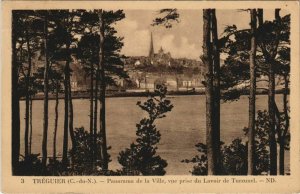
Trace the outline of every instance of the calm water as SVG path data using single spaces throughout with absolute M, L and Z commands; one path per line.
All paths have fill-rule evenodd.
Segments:
M 158 146 L 158 154 L 168 161 L 167 174 L 173 174 L 177 175 L 188 174 L 192 168 L 192 164 L 181 163 L 181 159 L 189 159 L 198 154 L 194 146 L 197 142 L 205 142 L 205 96 L 169 96 L 170 99 L 174 106 L 173 110 L 167 114 L 167 117 L 157 121 L 157 127 L 160 131 L 162 135 L 161 140 Z M 109 165 L 111 169 L 115 169 L 120 168 L 117 158 L 120 151 L 128 147 L 135 139 L 135 126 L 146 114 L 136 104 L 137 101 L 147 99 L 140 97 L 122 97 L 118 98 L 107 98 L 107 143 L 113 148 L 109 151 L 112 161 Z M 229 103 L 225 103 L 221 105 L 221 140 L 227 143 L 238 137 L 244 137 L 243 128 L 248 125 L 248 96 L 242 96 L 240 100 Z M 41 153 L 43 118 L 43 101 L 38 100 L 33 102 L 33 136 L 32 153 Z M 73 99 L 74 113 L 74 127 L 84 127 L 89 130 L 89 99 Z M 52 156 L 52 149 L 54 122 L 54 114 L 55 100 L 49 101 L 49 121 L 48 144 L 48 154 Z M 57 141 L 57 152 L 62 153 L 64 105 L 63 100 L 59 100 L 59 117 Z M 24 153 L 24 126 L 25 104 L 23 100 L 20 104 L 21 113 L 21 153 Z M 262 110 L 267 108 L 267 96 L 258 96 L 257 101 L 257 110 Z M 281 95 L 277 95 L 277 103 L 280 109 L 282 106 L 282 99 Z M 289 155 L 287 154 L 287 161 L 289 161 Z

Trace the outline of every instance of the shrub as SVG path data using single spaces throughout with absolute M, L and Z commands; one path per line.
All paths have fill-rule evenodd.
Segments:
M 101 147 L 100 147 L 102 139 L 100 134 L 98 133 L 94 136 L 93 134 L 93 137 L 96 138 L 96 144 L 94 147 L 93 142 L 92 135 L 88 132 L 82 127 L 80 128 L 76 128 L 74 132 L 74 137 L 77 144 L 76 148 L 72 148 L 69 152 L 71 160 L 68 172 L 69 175 L 102 175 L 111 174 L 111 172 L 104 172 L 101 167 L 101 157 L 99 151 L 97 154 L 97 151 L 101 150 Z
M 122 169 L 120 172 L 124 175 L 163 175 L 166 173 L 164 169 L 167 165 L 167 162 L 158 155 L 156 155 L 157 145 L 159 143 L 161 136 L 154 123 L 158 118 L 164 118 L 166 113 L 172 110 L 173 106 L 170 101 L 166 99 L 167 88 L 161 84 L 156 86 L 155 93 L 158 97 L 151 96 L 146 102 L 142 103 L 140 101 L 136 103 L 140 108 L 148 113 L 148 117 L 143 119 L 136 125 L 137 129 L 136 133 L 137 137 L 136 142 L 131 144 L 129 149 L 127 148 L 119 153 L 118 161 L 122 165 Z
M 238 138 L 233 140 L 231 144 L 225 145 L 221 142 L 220 155 L 220 175 L 247 175 L 247 144 L 243 143 L 241 139 Z M 256 120 L 255 137 L 255 156 L 254 160 L 255 166 L 255 174 L 267 174 L 269 169 L 268 133 L 269 129 L 268 119 L 268 115 L 267 111 L 258 111 L 258 115 Z M 192 175 L 207 175 L 207 148 L 205 144 L 199 143 L 195 145 L 200 155 L 197 155 L 191 159 L 182 160 L 182 162 L 187 163 L 195 163 L 195 165 L 191 171 Z M 249 129 L 244 127 L 245 134 L 246 136 Z
M 39 176 L 46 175 L 48 174 L 47 169 L 43 169 L 41 161 L 39 158 L 39 155 L 41 154 L 31 154 L 26 157 L 27 158 L 23 157 L 23 158 L 19 163 L 18 169 L 17 171 L 17 175 L 30 176 Z

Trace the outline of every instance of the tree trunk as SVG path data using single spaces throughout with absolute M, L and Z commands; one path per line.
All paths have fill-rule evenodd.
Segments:
M 44 169 L 46 169 L 47 157 L 47 144 L 48 126 L 48 83 L 49 65 L 48 52 L 47 48 L 48 44 L 48 21 L 47 10 L 45 14 L 44 29 L 44 33 L 45 45 L 44 43 L 45 49 L 45 61 L 44 80 L 44 108 L 43 131 L 42 150 L 42 165 Z
M 72 95 L 72 91 L 70 78 L 69 76 L 68 85 L 68 93 L 69 97 L 68 95 L 69 105 L 69 131 L 71 139 L 72 145 L 72 149 L 76 149 L 76 145 L 74 132 L 73 123 L 73 108 Z
M 32 102 L 33 104 L 32 96 L 30 96 L 30 105 L 29 103 L 30 111 L 30 116 L 29 120 L 30 118 L 29 122 L 30 130 L 29 139 L 30 137 L 29 142 L 29 153 L 31 156 L 32 152 L 32 112 L 33 114 L 32 107 Z
M 285 152 L 285 144 L 284 146 L 285 142 L 284 139 L 286 138 L 282 137 L 280 141 L 280 145 L 279 156 L 279 161 L 280 165 L 279 163 L 280 169 L 279 167 L 280 173 L 280 175 L 284 175 L 284 171 L 285 161 L 284 162 L 285 158 L 285 154 L 284 156 Z
M 285 151 L 285 141 L 286 135 L 288 131 L 289 127 L 289 123 L 288 106 L 288 98 L 289 82 L 286 74 L 284 77 L 284 87 L 285 85 L 283 96 L 283 110 L 285 122 L 285 125 L 284 130 L 281 137 L 280 146 L 280 159 L 279 161 L 280 175 L 284 175 L 284 169 Z
M 276 135 L 275 124 L 275 106 L 274 108 L 275 102 L 275 73 L 274 69 L 275 59 L 277 53 L 277 49 L 279 42 L 279 37 L 278 37 L 280 32 L 275 32 L 277 33 L 276 42 L 274 46 L 275 47 L 273 51 L 269 57 L 268 55 L 266 61 L 268 61 L 269 65 L 268 78 L 269 76 L 269 83 L 268 90 L 269 88 L 268 96 L 268 100 L 269 120 L 269 124 L 270 128 L 269 135 L 270 155 L 270 174 L 273 175 L 277 175 L 277 147 L 276 138 L 275 133 Z M 279 21 L 280 19 L 279 13 L 280 9 L 275 9 L 275 19 Z
M 256 10 L 252 8 L 251 13 L 251 41 L 250 62 L 250 79 L 249 108 L 248 135 L 248 170 L 247 174 L 250 175 L 254 175 L 255 167 L 254 157 L 255 151 L 255 116 L 256 108 L 255 110 L 256 92 L 256 61 L 255 63 L 256 55 L 256 28 L 257 24 L 256 15 Z
M 93 78 L 93 63 L 91 63 L 91 73 L 90 77 L 91 75 L 90 90 L 90 136 L 91 140 L 90 138 L 91 146 L 91 163 L 94 164 L 94 151 L 93 147 L 94 149 L 93 132 L 93 104 L 94 96 L 93 92 L 94 88 L 93 83 L 94 79 Z
M 28 158 L 29 150 L 29 142 L 28 144 L 29 136 L 29 104 L 30 98 L 29 89 L 31 72 L 31 68 L 32 64 L 31 59 L 31 55 L 30 42 L 29 37 L 28 30 L 26 30 L 26 39 L 27 49 L 28 67 L 27 74 L 25 78 L 26 79 L 25 84 L 25 90 L 26 95 L 25 100 L 25 134 L 24 138 L 25 158 L 26 160 Z
M 91 69 L 91 80 L 90 85 L 91 83 L 90 90 L 90 134 L 93 134 L 93 104 L 94 96 L 93 92 L 94 88 L 93 83 L 93 65 L 90 66 L 92 66 Z
M 215 9 L 211 9 L 211 23 L 212 23 L 211 27 L 213 46 L 212 44 L 213 54 L 213 63 L 214 75 L 213 79 L 214 89 L 213 87 L 214 93 L 213 92 L 214 98 L 214 112 L 213 114 L 214 118 L 213 122 L 214 126 L 214 142 L 215 155 L 217 163 L 217 166 L 215 166 L 216 174 L 220 174 L 220 161 L 219 157 L 220 153 L 220 54 L 218 44 L 218 38 L 217 21 L 216 16 Z
M 272 61 L 269 65 L 269 70 L 268 74 L 269 78 L 269 83 L 268 90 L 269 88 L 268 95 L 268 101 L 269 121 L 269 129 L 270 127 L 269 135 L 270 157 L 270 174 L 272 175 L 276 175 L 277 173 L 277 146 L 275 136 L 276 132 L 275 131 L 275 111 L 274 107 L 275 101 L 275 75 L 274 70 L 273 63 Z
M 96 161 L 98 157 L 97 156 L 97 143 L 96 145 L 97 141 L 97 121 L 98 105 L 98 91 L 99 85 L 98 87 L 99 78 L 98 73 L 99 75 L 99 67 L 97 67 L 96 74 L 95 84 L 94 101 L 94 113 L 93 117 L 94 115 L 93 132 L 93 148 L 94 158 L 94 162 Z
M 18 171 L 19 162 L 20 148 L 20 108 L 19 103 L 18 82 L 18 68 L 17 51 L 16 47 L 17 43 L 17 21 L 16 21 L 18 16 L 14 10 L 12 13 L 13 14 L 12 29 L 12 145 L 11 143 L 12 149 L 12 171 L 13 175 L 17 175 Z
M 214 117 L 213 112 L 214 105 L 213 98 L 214 100 L 213 91 L 213 68 L 211 54 L 211 41 L 210 43 L 211 35 L 210 25 L 211 23 L 211 14 L 210 16 L 211 10 L 209 9 L 203 9 L 203 57 L 202 59 L 205 66 L 205 76 L 206 84 L 205 82 L 206 88 L 205 86 L 206 102 L 206 137 L 207 153 L 207 157 L 208 165 L 207 167 L 208 175 L 212 175 L 216 174 L 216 163 L 217 163 L 215 154 L 214 143 L 214 136 L 213 121 Z
M 64 78 L 64 96 L 65 94 L 64 101 L 64 110 L 65 108 L 64 117 L 64 128 L 63 145 L 63 151 L 62 162 L 65 167 L 66 167 L 68 163 L 68 159 L 67 155 L 68 151 L 68 122 L 69 116 L 68 118 L 69 108 L 69 97 L 68 90 L 69 83 L 68 85 L 69 75 L 69 60 L 67 60 L 66 63 L 64 70 L 65 77 Z
M 263 9 L 257 9 L 257 14 L 258 22 L 258 26 L 260 26 L 264 23 L 263 16 Z
M 102 10 L 100 10 L 98 14 L 100 31 L 100 41 L 99 46 L 100 48 L 99 53 L 100 81 L 100 118 L 99 116 L 100 122 L 100 133 L 102 140 L 101 147 L 101 151 L 102 157 L 101 155 L 102 163 L 102 169 L 104 170 L 108 170 L 108 155 L 107 151 L 106 132 L 106 127 L 105 98 L 106 83 L 105 82 L 105 72 L 103 58 L 104 58 L 103 54 L 104 32 L 104 24 L 102 16 Z
M 58 119 L 58 110 L 59 100 L 58 96 L 59 92 L 59 82 L 57 79 L 56 84 L 56 94 L 55 98 L 56 96 L 55 111 L 55 119 L 54 128 L 53 143 L 53 160 L 56 161 L 56 139 L 57 135 Z

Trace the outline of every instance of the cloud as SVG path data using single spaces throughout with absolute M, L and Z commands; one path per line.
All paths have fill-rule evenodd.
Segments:
M 199 49 L 196 48 L 196 44 L 192 43 L 189 42 L 187 37 L 183 36 L 179 37 L 177 37 L 173 34 L 169 34 L 162 37 L 161 40 L 158 41 L 157 46 L 158 44 L 160 48 L 161 46 L 166 52 L 170 52 L 173 57 L 176 58 L 186 57 L 188 58 L 199 59 L 200 53 L 199 54 Z M 178 40 L 175 39 L 178 38 Z
M 149 50 L 150 38 L 150 31 L 146 29 L 138 29 L 138 22 L 133 20 L 128 19 L 124 19 L 126 20 L 121 21 L 117 24 L 116 28 L 118 32 L 118 35 L 124 37 L 124 46 L 122 49 L 122 53 L 128 56 L 144 56 L 148 55 Z
M 128 56 L 148 56 L 149 52 L 150 44 L 150 30 L 146 28 L 140 29 L 138 21 L 131 19 L 127 18 L 117 23 L 116 28 L 118 32 L 118 35 L 124 37 L 124 46 L 121 52 Z M 200 54 L 198 49 L 196 48 L 196 44 L 190 43 L 187 37 L 185 36 L 176 35 L 176 33 L 168 34 L 161 33 L 157 28 L 153 34 L 154 47 L 156 54 L 161 46 L 165 52 L 170 52 L 173 58 L 177 58 L 184 57 L 196 59 L 199 59 Z M 160 30 L 165 30 L 164 28 Z

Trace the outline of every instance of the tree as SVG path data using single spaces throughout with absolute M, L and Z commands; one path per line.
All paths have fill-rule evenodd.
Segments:
M 236 138 L 229 144 L 221 143 L 220 148 L 220 152 L 219 175 L 247 175 L 247 165 L 248 161 L 247 152 L 247 145 L 240 138 Z M 268 115 L 267 111 L 257 111 L 257 118 L 255 122 L 255 132 L 256 130 L 254 141 L 255 145 L 254 166 L 254 174 L 259 175 L 264 175 L 268 173 L 269 169 L 269 154 L 268 147 L 269 143 L 268 140 L 269 130 Z M 207 148 L 206 144 L 200 143 L 195 145 L 199 154 L 191 159 L 185 159 L 181 162 L 188 163 L 193 163 L 197 164 L 193 167 L 192 173 L 194 175 L 207 175 L 207 165 L 208 161 L 207 156 Z M 244 127 L 245 136 L 248 136 L 249 129 Z
M 112 24 L 125 18 L 125 16 L 122 10 L 113 11 L 109 11 L 97 10 L 97 14 L 99 30 L 98 43 L 99 41 L 98 60 L 99 70 L 96 79 L 100 81 L 100 96 L 99 94 L 100 110 L 99 120 L 100 122 L 100 134 L 102 138 L 101 150 L 100 153 L 102 156 L 102 166 L 103 170 L 108 170 L 108 162 L 109 162 L 107 150 L 106 133 L 106 104 L 105 100 L 106 90 L 107 85 L 115 85 L 114 78 L 111 76 L 116 75 L 121 78 L 128 78 L 127 74 L 124 70 L 124 65 L 123 60 L 125 57 L 120 54 L 121 49 L 123 46 L 123 38 L 116 36 L 116 31 Z
M 64 127 L 63 148 L 62 161 L 64 166 L 66 167 L 68 162 L 68 139 L 70 134 L 72 145 L 72 147 L 76 147 L 76 142 L 74 141 L 73 124 L 73 109 L 71 91 L 71 82 L 70 84 L 71 70 L 70 66 L 71 62 L 72 49 L 71 47 L 73 42 L 75 41 L 73 37 L 74 33 L 73 32 L 73 28 L 75 25 L 73 20 L 75 16 L 74 11 L 64 10 L 51 10 L 51 19 L 54 24 L 54 28 L 51 35 L 51 60 L 60 63 L 65 62 L 64 68 L 63 73 L 64 71 L 64 111 Z
M 277 48 L 276 47 L 276 51 L 274 50 L 271 57 L 267 51 L 264 50 L 267 63 L 269 63 L 269 73 L 268 71 L 269 82 L 268 91 L 269 89 L 268 96 L 268 106 L 269 118 L 270 132 L 269 136 L 270 146 L 270 174 L 273 175 L 277 175 L 277 148 L 276 139 L 275 134 L 276 136 L 275 125 L 275 106 L 274 108 L 275 102 L 275 79 L 274 64 L 273 60 L 275 57 L 277 52 Z M 279 9 L 277 12 L 277 9 L 275 15 L 279 14 Z M 279 44 L 277 42 L 277 40 L 275 44 Z M 265 50 L 267 49 L 263 47 L 264 49 Z M 277 15 L 276 18 L 277 20 Z
M 249 97 L 249 113 L 248 130 L 249 128 L 248 135 L 248 175 L 254 175 L 254 154 L 255 148 L 254 146 L 255 144 L 254 140 L 255 136 L 255 112 L 256 81 L 256 65 L 255 61 L 256 55 L 256 29 L 257 23 L 256 18 L 256 12 L 255 8 L 250 10 L 251 20 L 250 24 L 251 26 L 251 41 L 250 60 L 249 58 L 250 64 L 250 87 L 249 92 L 250 90 Z
M 171 100 L 166 99 L 167 87 L 158 84 L 154 94 L 158 97 L 150 96 L 146 102 L 142 103 L 138 100 L 137 104 L 140 108 L 148 113 L 148 118 L 144 118 L 136 125 L 137 129 L 136 134 L 137 136 L 136 143 L 132 143 L 129 148 L 127 148 L 119 153 L 118 161 L 122 166 L 121 174 L 128 175 L 165 175 L 165 170 L 163 169 L 167 166 L 167 162 L 158 155 L 156 155 L 157 146 L 155 145 L 159 143 L 161 135 L 157 129 L 155 124 L 155 120 L 166 117 L 166 113 L 172 110 L 173 106 L 170 101 Z
M 172 28 L 172 23 L 175 22 L 179 23 L 179 16 L 180 16 L 177 10 L 178 9 L 162 9 L 158 11 L 158 13 L 160 16 L 161 17 L 156 17 L 153 21 L 152 26 L 161 25 L 165 26 L 167 28 Z
M 48 125 L 48 87 L 49 77 L 48 79 L 49 73 L 49 65 L 48 50 L 47 45 L 48 47 L 48 11 L 44 11 L 43 18 L 44 16 L 44 42 L 45 56 L 45 60 L 44 79 L 44 104 L 43 123 L 43 132 L 42 151 L 42 167 L 45 168 L 46 168 L 47 158 L 47 145 Z
M 49 75 L 51 82 L 50 84 L 51 90 L 55 95 L 55 118 L 54 123 L 53 142 L 53 160 L 55 163 L 56 159 L 56 143 L 57 137 L 58 119 L 58 114 L 59 98 L 59 94 L 61 91 L 61 83 L 63 79 L 62 76 L 62 72 L 59 66 L 57 65 L 55 69 L 55 67 L 51 67 L 50 70 Z
M 94 142 L 93 133 L 94 135 L 94 129 L 95 125 L 94 124 L 95 120 L 94 111 L 94 102 L 95 98 L 94 93 L 95 86 L 94 88 L 95 74 L 95 65 L 97 61 L 97 45 L 96 38 L 95 34 L 91 34 L 92 28 L 93 27 L 86 25 L 83 26 L 89 29 L 87 32 L 83 32 L 83 35 L 78 43 L 77 54 L 77 58 L 79 59 L 83 66 L 87 75 L 90 77 L 90 115 L 89 113 L 90 121 L 90 127 L 89 127 L 91 142 Z M 85 24 L 85 19 L 87 17 L 91 14 L 90 13 L 84 12 L 83 18 L 82 19 L 82 23 Z M 92 163 L 94 163 L 94 153 L 93 155 L 92 153 L 91 158 Z M 86 20 L 89 21 L 87 18 Z
M 284 87 L 283 96 L 282 101 L 283 99 L 283 111 L 280 118 L 281 123 L 277 129 L 278 138 L 278 142 L 280 147 L 279 152 L 279 169 L 280 175 L 284 175 L 285 157 L 285 150 L 290 148 L 289 147 L 289 128 L 290 124 L 289 119 L 290 119 L 289 114 L 288 102 L 289 86 L 289 82 L 290 62 L 290 48 L 286 47 L 284 47 L 278 52 L 279 56 L 277 60 L 281 65 L 281 70 L 282 68 L 281 74 L 283 77 Z
M 75 38 L 73 38 L 74 31 L 73 30 L 73 26 L 75 22 L 73 21 L 76 15 L 75 15 L 73 11 L 70 12 L 68 11 L 65 12 L 66 22 L 62 24 L 65 26 L 66 36 L 66 60 L 68 61 L 72 61 L 71 56 L 73 52 L 72 51 L 71 46 L 73 42 L 77 42 L 75 40 Z M 68 101 L 69 111 L 69 129 L 72 145 L 73 148 L 76 149 L 76 143 L 74 135 L 73 118 L 73 106 L 72 93 L 71 80 L 70 78 L 72 70 L 69 66 L 69 76 L 67 76 L 68 78 L 68 97 L 69 103 Z
M 275 9 L 275 20 L 270 22 L 266 22 L 261 26 L 259 28 L 259 32 L 264 32 L 263 34 L 259 33 L 258 40 L 259 38 L 259 46 L 261 50 L 263 55 L 264 63 L 267 65 L 265 69 L 267 71 L 268 81 L 269 79 L 268 86 L 268 108 L 269 116 L 270 132 L 269 136 L 270 150 L 270 175 L 277 175 L 277 153 L 276 132 L 279 130 L 280 116 L 276 116 L 276 111 L 277 107 L 275 100 L 275 81 L 277 64 L 276 59 L 277 54 L 278 56 L 278 51 L 282 48 L 281 44 L 287 41 L 286 38 L 288 33 L 284 32 L 284 27 L 281 22 L 281 18 L 279 14 L 281 9 Z M 277 122 L 277 128 L 276 125 L 276 117 L 279 122 Z M 262 17 L 262 13 L 260 16 Z
M 27 51 L 28 65 L 27 74 L 25 79 L 26 79 L 26 99 L 25 118 L 25 154 L 25 158 L 27 158 L 29 153 L 29 147 L 28 143 L 29 137 L 29 111 L 30 95 L 29 90 L 31 71 L 32 67 L 31 56 L 32 55 L 30 45 L 29 31 L 30 30 L 26 29 L 26 39 Z
M 105 25 L 103 15 L 103 11 L 99 9 L 98 13 L 99 27 L 99 59 L 98 63 L 96 76 L 97 76 L 96 82 L 97 84 L 99 79 L 100 83 L 100 95 L 99 99 L 100 105 L 100 113 L 99 117 L 100 125 L 100 134 L 102 138 L 101 151 L 102 157 L 101 155 L 102 161 L 102 169 L 107 171 L 108 167 L 108 156 L 107 149 L 106 134 L 106 130 L 105 101 L 105 92 L 106 88 L 104 62 L 104 30 L 105 32 L 104 25 Z
M 82 36 L 78 45 L 78 57 L 85 63 L 89 64 L 90 68 L 86 68 L 95 75 L 90 78 L 94 80 L 96 85 L 95 92 L 99 89 L 99 96 L 93 93 L 94 98 L 97 103 L 98 99 L 100 103 L 100 112 L 99 116 L 100 128 L 99 132 L 102 137 L 102 142 L 100 151 L 94 150 L 95 154 L 101 154 L 102 166 L 103 170 L 107 170 L 108 166 L 108 158 L 106 140 L 105 107 L 105 96 L 106 86 L 115 84 L 113 76 L 117 76 L 123 78 L 127 78 L 128 76 L 123 68 L 124 64 L 122 59 L 125 57 L 119 53 L 123 45 L 122 40 L 124 39 L 116 36 L 116 31 L 112 24 L 124 18 L 125 16 L 122 10 L 112 11 L 94 10 L 92 11 L 83 11 L 81 17 L 81 23 L 86 24 L 84 35 Z M 94 105 L 92 117 L 93 121 L 93 130 L 90 130 L 95 136 L 97 132 L 96 128 L 97 124 L 97 108 L 95 103 Z
M 69 127 L 68 129 L 69 111 L 69 87 L 68 80 L 70 75 L 69 74 L 69 61 L 66 61 L 66 62 L 64 70 L 64 107 L 64 127 L 63 144 L 63 158 L 62 160 L 65 165 L 67 165 L 68 160 L 67 156 L 68 150 L 68 133 Z
M 31 103 L 31 97 L 35 92 L 33 88 L 34 83 L 34 79 L 32 76 L 32 57 L 34 56 L 34 52 L 37 47 L 37 35 L 32 36 L 32 25 L 36 22 L 36 17 L 34 16 L 34 12 L 30 10 L 24 11 L 18 11 L 16 18 L 17 22 L 16 33 L 16 43 L 15 48 L 18 66 L 17 68 L 18 72 L 17 71 L 18 87 L 18 98 L 25 97 L 25 123 L 24 132 L 25 130 L 24 137 L 24 149 L 25 151 L 24 158 L 27 159 L 30 153 L 29 136 L 31 124 L 30 121 L 31 115 L 30 111 Z M 32 15 L 34 17 L 28 17 Z
M 83 64 L 87 74 L 90 78 L 90 130 L 90 134 L 91 142 L 94 142 L 94 137 L 93 135 L 95 131 L 95 127 L 97 127 L 97 123 L 94 123 L 97 121 L 97 117 L 94 115 L 94 111 L 98 111 L 93 107 L 95 106 L 96 107 L 97 100 L 95 97 L 94 90 L 97 90 L 94 86 L 95 76 L 95 67 L 94 67 L 97 61 L 97 44 L 99 44 L 95 41 L 96 37 L 95 35 L 89 32 L 84 34 L 83 35 L 78 43 L 77 58 L 79 58 Z M 92 163 L 94 163 L 94 159 L 95 157 L 93 152 L 91 159 Z M 90 31 L 92 30 L 90 27 Z M 94 149 L 91 150 L 94 151 Z
M 222 89 L 227 90 L 222 96 L 223 100 L 234 100 L 238 99 L 240 95 L 248 92 L 248 84 L 250 77 L 249 64 L 250 64 L 251 34 L 251 30 L 247 29 L 237 30 L 237 26 L 233 25 L 226 28 L 224 32 L 225 36 L 221 39 L 222 47 L 222 52 L 229 54 L 224 64 L 221 68 L 221 83 Z M 272 62 L 273 66 L 274 78 L 284 79 L 284 74 L 289 75 L 289 68 L 288 68 L 289 59 L 281 60 L 279 56 L 280 51 L 289 47 L 289 14 L 280 19 L 281 20 L 276 19 L 273 21 L 263 21 L 263 9 L 257 9 L 257 18 L 259 26 L 256 30 L 256 41 L 257 45 L 256 56 L 256 83 L 261 82 L 270 83 L 268 79 L 262 78 L 270 75 L 270 63 Z M 274 118 L 275 120 L 272 119 L 271 126 L 274 126 L 277 134 L 277 143 L 281 142 L 286 145 L 289 137 L 288 134 L 280 140 L 284 130 L 281 130 L 285 127 L 280 127 L 283 120 L 288 123 L 279 110 L 275 102 L 270 98 L 274 107 L 268 106 L 272 109 L 273 108 L 274 114 L 268 114 L 268 116 Z M 261 91 L 270 93 L 271 89 L 260 88 L 256 87 L 257 92 Z M 270 136 L 273 148 L 272 149 L 276 148 L 276 142 L 274 146 L 274 137 L 276 139 L 276 133 L 275 137 Z M 275 157 L 274 151 L 270 154 L 274 161 Z M 272 84 L 274 88 L 274 96 L 275 94 L 275 82 Z M 275 166 L 273 160 L 271 165 Z M 247 86 L 242 88 L 242 84 Z M 274 58 L 270 56 L 276 56 Z
M 217 22 L 216 13 L 215 9 L 211 9 L 211 25 L 212 45 L 212 49 L 213 77 L 213 98 L 214 104 L 213 113 L 214 119 L 213 117 L 214 142 L 215 154 L 217 158 L 216 159 L 217 161 L 216 174 L 218 174 L 220 160 L 219 162 L 220 149 L 219 151 L 220 145 L 220 58 L 219 43 L 217 26 Z
M 19 161 L 20 149 L 20 108 L 19 104 L 18 83 L 18 77 L 19 77 L 18 73 L 19 63 L 17 57 L 17 41 L 19 34 L 19 30 L 18 28 L 20 20 L 20 16 L 18 11 L 13 11 L 12 14 L 12 145 L 12 172 L 15 176 L 18 172 Z
M 207 171 L 208 169 L 208 175 L 212 175 L 216 174 L 217 162 L 216 150 L 214 142 L 215 134 L 213 122 L 214 116 L 213 110 L 214 106 L 213 85 L 213 65 L 212 61 L 211 42 L 211 9 L 203 9 L 203 52 L 202 61 L 205 67 L 205 83 L 206 105 L 206 136 L 207 154 L 208 166 Z

